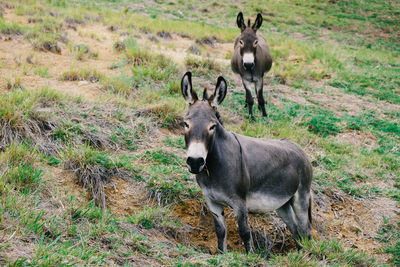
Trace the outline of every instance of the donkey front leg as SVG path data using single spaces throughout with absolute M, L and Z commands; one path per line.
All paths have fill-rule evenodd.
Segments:
M 243 85 L 245 89 L 246 93 L 246 101 L 248 108 L 249 114 L 253 119 L 253 110 L 254 100 L 251 91 L 251 82 L 247 80 L 244 78 L 242 78 Z
M 245 203 L 244 204 L 239 206 L 237 210 L 235 212 L 238 222 L 239 232 L 239 234 L 244 244 L 246 250 L 246 254 L 253 251 L 252 246 L 252 241 L 251 230 L 249 226 L 248 219 L 248 211 L 246 206 Z
M 259 78 L 260 79 L 255 80 L 255 85 L 259 109 L 262 111 L 262 116 L 267 117 L 267 112 L 266 114 L 265 106 L 266 102 L 263 95 L 263 77 Z
M 226 238 L 227 236 L 226 225 L 224 217 L 224 211 L 223 206 L 211 200 L 207 199 L 206 200 L 207 204 L 213 216 L 215 227 L 216 234 L 218 239 L 218 250 L 221 252 L 225 252 L 227 249 Z

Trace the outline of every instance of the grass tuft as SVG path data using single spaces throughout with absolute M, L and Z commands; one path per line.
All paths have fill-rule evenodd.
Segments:
M 32 142 L 33 145 L 37 146 L 39 151 L 48 154 L 54 153 L 57 148 L 57 144 L 52 141 L 51 136 L 52 132 L 56 129 L 58 123 L 38 111 L 41 107 L 58 101 L 60 96 L 52 91 L 46 89 L 37 92 L 23 91 L 15 91 L 0 96 L 0 150 L 4 150 L 9 145 L 15 142 L 19 143 L 24 142 Z
M 124 163 L 112 157 L 108 154 L 94 149 L 89 146 L 84 145 L 76 148 L 70 147 L 63 156 L 65 161 L 65 168 L 74 172 L 78 178 L 79 183 L 89 190 L 96 204 L 100 206 L 105 210 L 106 208 L 106 198 L 104 190 L 104 185 L 110 182 L 112 176 L 124 177 L 130 177 L 129 173 L 123 169 Z

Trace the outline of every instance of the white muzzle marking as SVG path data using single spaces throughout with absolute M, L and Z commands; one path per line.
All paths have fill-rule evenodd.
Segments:
M 191 142 L 187 150 L 187 157 L 198 158 L 203 158 L 205 162 L 205 160 L 207 155 L 207 150 L 204 143 L 200 142 Z
M 243 56 L 243 61 L 244 65 L 246 63 L 254 63 L 254 54 L 252 53 L 244 53 Z

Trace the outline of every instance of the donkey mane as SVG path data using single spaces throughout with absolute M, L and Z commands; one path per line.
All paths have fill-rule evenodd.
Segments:
M 205 87 L 203 91 L 203 100 L 201 101 L 208 101 L 209 99 L 209 98 L 207 94 L 207 88 Z M 213 110 L 215 110 L 215 114 L 217 118 L 217 119 L 222 126 L 223 124 L 223 123 L 219 112 L 215 109 Z
M 217 110 L 215 114 L 220 124 L 223 126 L 223 122 L 221 118 L 220 114 Z

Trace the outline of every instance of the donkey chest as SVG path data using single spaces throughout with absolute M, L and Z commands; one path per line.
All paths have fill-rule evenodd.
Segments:
M 225 206 L 232 206 L 232 200 L 226 192 L 217 188 L 209 187 L 202 186 L 201 188 L 206 199 L 212 200 L 214 202 L 221 204 Z

